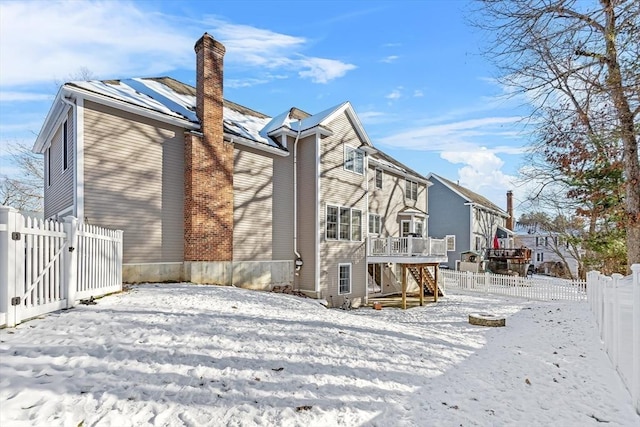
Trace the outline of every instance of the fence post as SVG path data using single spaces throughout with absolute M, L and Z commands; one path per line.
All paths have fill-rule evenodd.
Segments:
M 16 295 L 16 280 L 17 276 L 16 271 L 18 250 L 17 252 L 18 241 L 13 240 L 12 233 L 21 231 L 23 221 L 20 221 L 21 216 L 15 208 L 2 206 L 0 208 L 0 313 L 5 313 L 7 319 L 0 319 L 0 324 L 5 323 L 7 327 L 14 327 L 19 320 L 17 314 L 20 306 L 12 305 L 12 300 Z M 20 237 L 24 240 L 24 235 Z
M 615 273 L 611 275 L 613 284 L 611 289 L 612 295 L 612 326 L 611 330 L 612 332 L 611 337 L 612 341 L 611 346 L 612 351 L 610 355 L 615 369 L 618 370 L 619 364 L 619 345 L 620 339 L 619 335 L 620 327 L 620 312 L 619 289 L 618 290 L 619 280 L 623 278 L 622 274 Z
M 78 219 L 72 216 L 64 217 L 64 229 L 67 236 L 67 244 L 68 252 L 64 254 L 65 261 L 64 266 L 63 285 L 66 290 L 67 304 L 67 308 L 75 307 L 75 297 L 77 290 L 77 250 L 76 252 L 78 238 L 77 237 Z
M 638 414 L 640 415 L 640 264 L 635 264 L 631 266 L 632 274 L 633 298 L 633 315 L 632 336 L 633 341 L 632 360 L 633 360 L 631 388 L 632 401 Z

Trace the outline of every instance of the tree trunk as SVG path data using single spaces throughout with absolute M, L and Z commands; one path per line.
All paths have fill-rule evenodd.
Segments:
M 628 267 L 635 263 L 640 263 L 640 163 L 638 157 L 638 143 L 635 133 L 634 118 L 622 84 L 622 77 L 617 56 L 616 39 L 616 15 L 612 2 L 608 0 L 601 0 L 606 16 L 606 29 L 605 33 L 606 45 L 606 61 L 608 69 L 608 76 L 607 81 L 620 124 L 621 138 L 623 143 L 624 155 L 623 160 L 625 176 L 625 213 L 627 252 L 627 261 Z

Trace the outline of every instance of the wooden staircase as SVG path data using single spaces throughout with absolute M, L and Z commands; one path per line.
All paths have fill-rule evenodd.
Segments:
M 412 265 L 407 268 L 418 285 L 421 285 L 421 276 L 422 278 L 422 285 L 427 285 L 421 287 L 425 289 L 425 295 L 434 295 L 436 287 L 436 281 L 433 275 L 427 266 L 422 265 L 420 266 Z M 438 295 L 443 296 L 441 289 L 438 289 Z

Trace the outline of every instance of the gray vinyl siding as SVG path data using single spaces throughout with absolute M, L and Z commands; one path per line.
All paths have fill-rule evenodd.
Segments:
M 303 290 L 314 291 L 316 280 L 316 237 L 317 233 L 316 214 L 317 205 L 316 184 L 317 169 L 316 164 L 316 146 L 315 135 L 299 140 L 297 152 L 297 182 L 298 186 L 297 197 L 298 203 L 297 207 L 298 229 L 298 249 L 304 264 L 295 280 L 298 287 Z
M 366 293 L 366 256 L 365 252 L 367 219 L 366 190 L 366 175 L 361 175 L 344 169 L 345 155 L 345 146 L 357 148 L 363 143 L 356 133 L 353 125 L 346 114 L 341 114 L 328 125 L 334 134 L 322 140 L 321 145 L 320 219 L 319 224 L 320 242 L 320 283 L 322 296 L 334 305 L 341 305 L 345 296 L 351 298 L 364 297 Z M 327 205 L 346 207 L 360 210 L 362 214 L 362 238 L 359 242 L 336 240 L 327 240 L 325 235 L 326 209 Z M 351 293 L 346 295 L 339 295 L 338 270 L 339 263 L 351 263 L 352 267 L 351 276 Z
M 234 200 L 233 261 L 263 261 L 272 259 L 273 181 L 273 160 L 270 155 L 244 146 L 236 145 L 234 152 L 234 174 L 233 178 Z
M 382 218 L 381 237 L 394 236 L 400 236 L 400 228 L 401 220 L 409 218 L 399 216 L 400 211 L 407 206 L 416 208 L 427 213 L 427 185 L 418 182 L 418 196 L 417 201 L 406 199 L 405 194 L 405 178 L 386 170 L 383 170 L 383 184 L 381 189 L 376 189 L 375 184 L 375 166 L 371 165 L 369 168 L 369 209 L 370 213 L 380 215 Z
M 429 189 L 428 194 L 430 211 L 428 220 L 429 226 L 429 236 L 436 238 L 443 238 L 447 235 L 456 235 L 455 251 L 448 252 L 448 267 L 452 269 L 455 268 L 456 260 L 460 260 L 460 253 L 470 249 L 472 242 L 470 242 L 470 206 L 465 206 L 466 200 L 450 190 L 436 179 L 432 178 L 433 185 Z
M 183 262 L 184 150 L 184 129 L 90 102 L 85 102 L 85 157 L 85 220 L 89 223 L 124 231 L 123 263 Z
M 73 111 L 71 108 L 67 114 L 67 119 L 68 167 L 63 171 L 63 132 L 64 120 L 60 125 L 53 135 L 48 152 L 44 157 L 45 168 L 44 187 L 44 217 L 49 218 L 54 216 L 64 210 L 73 206 L 73 189 L 75 169 L 75 127 Z M 51 181 L 49 186 L 48 177 L 48 155 L 51 155 Z
M 291 152 L 289 156 L 283 157 L 278 156 L 274 157 L 273 170 L 273 205 L 272 209 L 273 241 L 272 256 L 274 260 L 293 260 L 295 257 L 293 251 L 293 157 L 292 151 L 294 147 L 289 147 Z

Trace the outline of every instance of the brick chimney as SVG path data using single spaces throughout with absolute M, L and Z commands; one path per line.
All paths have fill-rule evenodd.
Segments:
M 507 211 L 508 217 L 506 221 L 506 228 L 510 230 L 513 230 L 514 221 L 513 214 L 514 216 L 513 209 L 513 194 L 511 190 L 510 190 L 506 192 L 507 200 Z
M 196 112 L 200 122 L 202 135 L 191 133 L 185 134 L 184 183 L 184 261 L 233 261 L 233 144 L 225 142 L 223 136 L 223 61 L 225 47 L 206 33 L 195 43 L 197 77 L 196 86 Z

